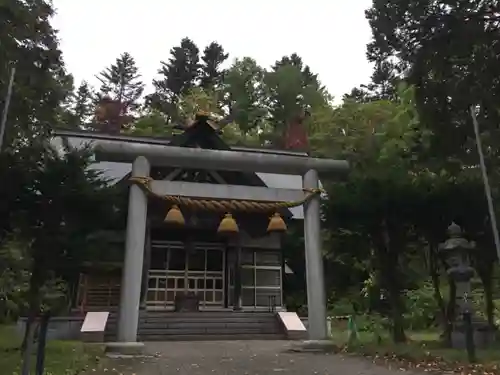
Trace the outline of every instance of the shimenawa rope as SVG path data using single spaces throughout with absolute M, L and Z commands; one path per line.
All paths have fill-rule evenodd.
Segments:
M 302 205 L 307 202 L 315 196 L 320 194 L 324 191 L 321 189 L 302 189 L 307 193 L 303 199 L 297 201 L 275 202 L 266 202 L 251 200 L 229 200 L 197 199 L 179 196 L 167 195 L 161 195 L 154 193 L 151 187 L 152 178 L 148 177 L 131 177 L 129 181 L 140 186 L 147 194 L 166 201 L 174 205 L 177 205 L 192 209 L 222 212 L 236 211 L 251 212 L 274 212 L 280 209 L 296 207 Z

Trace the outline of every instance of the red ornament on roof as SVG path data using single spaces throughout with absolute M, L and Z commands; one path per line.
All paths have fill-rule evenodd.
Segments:
M 307 113 L 302 113 L 299 115 L 294 117 L 288 124 L 285 133 L 285 148 L 291 150 L 299 150 L 304 151 L 308 150 L 309 146 L 308 137 L 307 132 L 304 125 L 304 120 L 310 115 Z
M 95 111 L 95 120 L 98 126 L 99 130 L 107 133 L 116 134 L 120 133 L 124 126 L 133 121 L 133 117 L 127 114 L 127 105 L 117 100 L 113 100 L 108 96 L 104 96 L 99 102 Z

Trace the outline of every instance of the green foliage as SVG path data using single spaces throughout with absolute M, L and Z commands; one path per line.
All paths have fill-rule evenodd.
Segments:
M 498 13 L 498 6 L 489 1 L 479 1 L 461 0 L 452 2 L 436 0 L 416 0 L 405 2 L 394 0 L 376 0 L 366 14 L 372 30 L 373 38 L 367 49 L 367 56 L 376 66 L 371 89 L 376 94 L 387 93 L 387 89 L 397 77 L 404 78 L 416 86 L 418 107 L 422 118 L 437 136 L 432 139 L 433 153 L 444 158 L 457 157 L 468 163 L 475 163 L 475 155 L 471 155 L 467 150 L 471 147 L 472 129 L 468 112 L 470 105 L 481 105 L 480 119 L 492 142 L 496 142 L 498 137 L 497 126 L 499 121 L 498 102 L 500 68 L 498 62 L 500 58 L 500 46 L 495 36 L 499 32 Z
M 188 38 L 181 39 L 180 45 L 173 48 L 170 51 L 171 56 L 168 62 L 161 62 L 161 66 L 158 72 L 161 78 L 153 81 L 155 92 L 146 97 L 146 103 L 150 108 L 165 114 L 170 119 L 177 120 L 176 104 L 179 97 L 185 94 L 194 87 L 200 72 L 199 49 L 193 41 Z
M 304 65 L 301 58 L 297 54 L 293 54 L 289 57 L 285 56 L 273 66 L 272 70 L 266 73 L 264 78 L 265 85 L 266 101 L 273 130 L 268 141 L 278 147 L 284 147 L 283 141 L 286 128 L 289 124 L 291 120 L 295 118 L 305 110 L 312 113 L 322 108 L 331 99 L 326 91 L 320 84 L 316 75 L 312 74 L 309 67 Z
M 221 65 L 226 61 L 229 55 L 225 52 L 223 47 L 219 44 L 215 42 L 212 42 L 205 48 L 203 52 L 201 68 L 200 86 L 205 89 L 214 89 L 219 88 L 223 81 L 225 72 L 221 69 Z
M 132 135 L 141 136 L 149 136 L 164 137 L 168 138 L 174 134 L 174 129 L 166 125 L 167 121 L 165 115 L 160 112 L 151 109 L 150 113 L 143 115 L 130 124 L 127 128 L 123 130 L 123 133 Z
M 101 72 L 98 78 L 101 83 L 99 96 L 109 96 L 111 99 L 123 104 L 125 110 L 133 111 L 138 108 L 138 100 L 141 96 L 145 85 L 139 80 L 140 76 L 134 59 L 129 53 L 125 52 L 120 55 L 112 65 Z
M 67 288 L 64 281 L 71 281 L 78 272 L 87 250 L 89 234 L 115 220 L 113 189 L 108 187 L 108 183 L 96 169 L 90 168 L 90 154 L 88 150 L 77 151 L 69 150 L 62 155 L 50 148 L 42 145 L 17 150 L 15 154 L 2 154 L 0 173 L 1 179 L 15 178 L 12 185 L 8 186 L 3 203 L 5 211 L 10 213 L 8 230 L 17 229 L 18 238 L 22 238 L 23 249 L 21 261 L 25 257 L 29 264 L 20 264 L 11 242 L 4 245 L 10 251 L 5 254 L 20 270 L 13 274 L 20 278 L 13 286 L 16 290 L 25 290 L 25 271 L 29 270 L 29 287 L 26 292 L 31 309 L 36 309 L 50 307 L 56 310 L 68 304 L 64 300 Z M 11 296 L 12 292 L 4 294 Z M 11 272 L 16 268 L 10 268 Z
M 66 127 L 76 129 L 89 129 L 89 123 L 94 112 L 94 104 L 95 94 L 87 82 L 83 81 L 75 92 L 68 97 L 61 109 L 60 119 L 61 127 Z
M 0 56 L 0 93 L 6 93 L 10 74 L 10 69 L 15 62 L 16 68 L 15 83 L 9 111 L 9 125 L 7 133 L 7 145 L 13 145 L 24 142 L 26 137 L 31 139 L 42 134 L 46 134 L 58 119 L 59 106 L 69 93 L 72 85 L 71 77 L 66 74 L 57 40 L 55 31 L 50 24 L 50 19 L 54 12 L 51 2 L 46 0 L 33 0 L 29 1 L 13 0 L 2 1 L 0 8 L 0 43 L 1 47 Z
M 29 287 L 29 274 L 27 270 L 30 268 L 30 259 L 27 253 L 27 246 L 21 242 L 14 239 L 10 239 L 3 243 L 0 249 L 0 324 L 14 320 L 23 309 L 24 307 L 26 293 Z
M 433 287 L 429 282 L 425 282 L 420 288 L 413 290 L 408 290 L 406 293 L 406 297 L 405 301 L 406 311 L 404 315 L 406 325 L 409 330 L 423 330 L 428 329 L 436 324 L 437 322 L 439 308 L 434 297 L 434 291 Z
M 229 112 L 234 116 L 234 122 L 240 125 L 243 131 L 246 132 L 256 128 L 265 131 L 267 110 L 265 100 L 266 96 L 264 79 L 266 74 L 265 70 L 261 67 L 252 58 L 246 57 L 242 59 L 236 59 L 226 73 L 224 79 L 224 84 L 223 89 L 225 93 L 225 97 L 224 104 L 229 108 Z
M 47 344 L 45 362 L 45 375 L 61 375 L 80 374 L 93 369 L 99 369 L 102 363 L 103 351 L 102 347 L 98 345 L 91 345 L 80 342 L 52 340 L 48 340 Z M 20 337 L 15 326 L 8 326 L 0 325 L 0 367 L 4 375 L 13 375 L 20 374 L 21 368 L 20 354 L 18 350 L 20 343 Z M 31 361 L 32 367 L 32 373 L 34 373 L 34 367 L 36 362 L 34 354 Z
M 183 119 L 192 119 L 200 112 L 208 112 L 217 115 L 222 115 L 219 103 L 218 93 L 212 89 L 204 89 L 199 87 L 188 90 L 185 94 L 180 96 L 177 103 L 178 116 Z
M 323 205 L 326 280 L 330 295 L 329 308 L 334 315 L 371 313 L 368 317 L 359 316 L 358 328 L 381 338 L 380 330 L 390 328 L 401 339 L 402 328 L 421 328 L 436 324 L 442 306 L 441 265 L 436 249 L 451 221 L 461 224 L 467 236 L 479 245 L 472 258 L 485 291 L 479 300 L 489 306 L 485 315 L 491 320 L 496 259 L 474 147 L 468 107 L 476 104 L 493 187 L 498 185 L 498 150 L 500 113 L 497 101 L 500 91 L 500 44 L 498 40 L 498 10 L 484 1 L 413 1 L 375 0 L 366 14 L 374 36 L 368 47 L 368 58 L 376 65 L 371 82 L 351 92 L 340 107 L 332 107 L 331 98 L 318 78 L 296 53 L 282 58 L 266 70 L 250 57 L 235 60 L 228 69 L 221 68 L 229 56 L 221 45 L 213 41 L 201 51 L 194 41 L 185 38 L 171 50 L 169 60 L 161 63 L 158 79 L 153 82 L 154 92 L 146 97 L 146 109 L 140 106 L 143 85 L 133 58 L 125 52 L 100 75 L 102 86 L 98 96 L 110 95 L 134 115 L 124 133 L 136 135 L 170 137 L 178 132 L 176 127 L 201 110 L 232 118 L 221 130 L 223 139 L 233 145 L 281 147 L 289 122 L 307 110 L 309 116 L 305 123 L 314 155 L 349 159 L 353 170 L 344 181 L 322 181 L 330 196 Z M 37 307 L 56 309 L 67 304 L 64 297 L 83 260 L 96 256 L 89 249 L 89 235 L 111 223 L 119 227 L 115 199 L 122 198 L 90 165 L 89 150 L 58 153 L 19 135 L 45 134 L 55 125 L 87 130 L 94 110 L 95 90 L 84 82 L 70 97 L 71 78 L 65 73 L 55 34 L 49 23 L 53 11 L 48 0 L 11 0 L 0 7 L 0 91 L 5 92 L 9 62 L 17 60 L 18 71 L 10 115 L 9 140 L 13 148 L 0 156 L 0 179 L 9 183 L 0 185 L 0 304 L 1 314 L 17 314 L 24 306 L 25 294 L 37 294 Z M 289 234 L 285 257 L 296 274 L 295 280 L 286 280 L 287 306 L 304 313 L 305 299 L 303 241 L 301 232 Z

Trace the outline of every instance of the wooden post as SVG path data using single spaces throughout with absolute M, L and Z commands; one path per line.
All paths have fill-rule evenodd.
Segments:
M 227 242 L 224 249 L 223 257 L 223 261 L 224 283 L 224 298 L 223 305 L 224 303 L 224 308 L 228 308 L 229 302 L 229 269 L 228 258 L 229 248 L 227 244 Z
M 241 243 L 239 240 L 235 249 L 234 279 L 234 287 L 233 310 L 241 310 L 242 306 L 242 300 L 241 293 L 242 289 L 241 274 Z

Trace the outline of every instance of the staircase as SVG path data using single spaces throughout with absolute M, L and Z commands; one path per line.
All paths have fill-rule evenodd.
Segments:
M 223 340 L 261 340 L 265 339 L 274 340 L 285 339 L 285 334 L 274 312 L 236 312 L 230 311 L 200 312 L 141 311 L 139 320 L 138 335 L 138 341 L 158 341 Z M 116 336 L 116 314 L 111 314 L 107 325 L 105 339 L 112 342 Z

